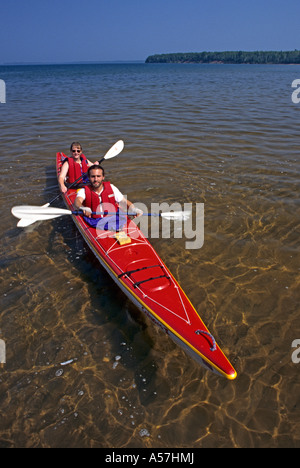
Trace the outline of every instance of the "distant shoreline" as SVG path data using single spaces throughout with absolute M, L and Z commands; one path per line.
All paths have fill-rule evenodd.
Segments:
M 295 49 L 294 51 L 255 51 L 251 52 L 243 51 L 206 52 L 192 53 L 180 53 L 158 54 L 149 56 L 144 63 L 174 63 L 191 64 L 195 63 L 200 64 L 206 63 L 211 64 L 291 64 L 300 64 L 300 51 Z

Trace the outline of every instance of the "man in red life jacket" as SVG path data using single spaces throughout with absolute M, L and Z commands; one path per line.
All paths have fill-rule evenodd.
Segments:
M 117 213 L 120 205 L 123 210 L 132 212 L 139 216 L 143 212 L 134 207 L 133 203 L 123 196 L 119 189 L 109 182 L 105 181 L 104 169 L 98 165 L 93 165 L 88 170 L 88 175 L 90 184 L 78 190 L 74 205 L 76 210 L 81 209 L 83 210 L 84 218 L 87 223 L 93 227 L 97 227 L 98 222 L 109 213 Z M 92 212 L 97 212 L 97 214 L 92 214 Z
M 70 185 L 82 176 L 87 173 L 89 167 L 90 167 L 94 164 L 85 157 L 82 153 L 82 148 L 81 144 L 77 142 L 72 142 L 70 149 L 72 156 L 65 159 L 58 179 L 59 186 L 62 193 L 66 193 L 68 189 L 65 184 L 67 181 Z M 83 177 L 82 182 L 88 182 L 88 180 Z

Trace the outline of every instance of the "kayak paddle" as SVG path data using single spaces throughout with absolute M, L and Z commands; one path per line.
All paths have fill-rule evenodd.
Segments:
M 38 221 L 53 219 L 65 215 L 84 215 L 82 210 L 73 211 L 65 209 L 43 206 L 42 207 L 38 206 L 22 205 L 24 206 L 17 206 L 13 207 L 11 211 L 14 216 L 20 220 L 17 226 L 20 227 L 25 227 L 30 225 Z M 142 216 L 148 216 L 161 217 L 170 220 L 182 220 L 184 221 L 188 219 L 191 213 L 190 211 L 173 211 L 175 212 L 155 213 L 143 213 Z M 103 212 L 92 212 L 91 214 L 99 215 L 103 215 Z M 136 216 L 138 213 L 129 213 L 128 216 Z M 116 213 L 106 213 L 109 215 L 116 215 Z

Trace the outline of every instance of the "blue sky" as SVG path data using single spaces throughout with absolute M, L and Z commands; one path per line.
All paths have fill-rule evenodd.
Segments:
M 147 56 L 158 53 L 236 50 L 292 50 L 300 48 L 299 32 L 300 22 L 300 0 L 294 0 L 116 0 L 0 0 L 0 63 L 25 62 L 125 61 L 145 60 Z

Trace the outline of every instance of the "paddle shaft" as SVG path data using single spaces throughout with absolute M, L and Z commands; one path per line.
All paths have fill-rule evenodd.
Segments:
M 99 212 L 90 212 L 89 214 L 93 215 L 97 215 L 114 216 L 112 215 L 120 216 L 124 215 L 131 216 L 138 216 L 138 214 L 136 213 L 125 213 L 111 212 L 107 213 Z M 159 217 L 163 216 L 163 213 L 158 213 L 160 214 L 154 213 L 143 213 L 139 215 L 146 216 L 154 216 Z M 83 211 L 81 210 L 74 210 L 76 211 L 72 211 L 69 213 L 78 216 L 83 215 Z
M 159 217 L 160 217 L 171 220 L 183 220 L 187 219 L 190 215 L 189 211 L 188 213 L 180 212 L 158 213 L 134 213 L 112 212 L 107 213 L 99 212 L 89 212 L 90 215 L 114 216 L 118 217 L 123 215 L 138 217 L 138 216 Z M 84 207 L 80 210 L 70 211 L 70 215 L 71 214 L 78 216 L 83 215 Z

